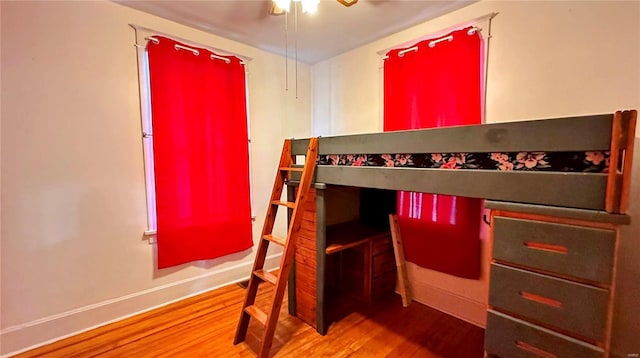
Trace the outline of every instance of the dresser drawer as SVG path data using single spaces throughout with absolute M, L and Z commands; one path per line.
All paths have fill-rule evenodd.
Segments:
M 602 349 L 532 324 L 494 311 L 489 311 L 488 313 L 485 337 L 485 350 L 490 354 L 505 358 L 521 358 L 542 357 L 573 358 L 577 357 L 584 358 L 600 358 L 605 356 Z
M 500 261 L 509 262 L 534 268 L 602 283 L 610 283 L 612 271 L 615 237 L 615 231 L 602 229 L 509 218 L 496 216 L 494 220 L 493 233 L 493 258 Z
M 548 276 L 517 269 L 494 263 L 491 268 L 489 305 L 493 306 L 572 333 L 601 342 L 604 342 L 608 296 L 608 291 L 606 290 Z

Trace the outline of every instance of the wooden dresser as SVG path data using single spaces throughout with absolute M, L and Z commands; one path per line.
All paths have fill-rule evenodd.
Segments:
M 371 303 L 380 297 L 394 292 L 396 276 L 395 262 L 387 215 L 395 208 L 395 192 L 391 191 L 319 184 L 314 185 L 304 210 L 302 228 L 299 235 L 294 267 L 289 282 L 289 312 L 315 328 L 320 334 L 326 334 L 330 324 L 356 309 L 359 305 Z M 291 199 L 295 193 L 296 183 L 292 182 L 288 187 L 288 194 Z
M 619 234 L 619 225 L 629 224 L 629 216 L 596 211 L 487 201 L 485 205 L 492 210 L 491 220 L 493 245 L 490 278 L 488 321 L 485 336 L 485 350 L 490 356 L 506 357 L 607 357 L 609 352 L 615 277 L 616 250 Z

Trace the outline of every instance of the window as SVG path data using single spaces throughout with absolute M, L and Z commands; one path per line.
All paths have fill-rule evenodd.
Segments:
M 482 120 L 482 39 L 476 28 L 470 27 L 449 33 L 444 36 L 425 40 L 407 48 L 389 51 L 384 66 L 384 130 L 388 131 L 439 127 L 457 125 L 480 124 Z M 441 195 L 405 192 L 398 192 L 397 209 L 407 260 L 422 266 L 466 278 L 478 278 L 480 271 L 480 247 L 479 234 L 482 205 L 480 199 L 465 198 Z M 472 159 L 464 153 L 431 153 L 432 161 L 442 163 L 441 168 L 453 169 L 473 165 Z
M 219 257 L 252 247 L 247 106 L 244 62 L 236 56 L 223 56 L 203 48 L 161 36 L 147 36 L 146 46 L 139 46 L 138 55 L 139 60 L 146 176 L 147 181 L 149 234 L 156 234 L 158 246 L 158 267 L 163 268 L 191 261 Z

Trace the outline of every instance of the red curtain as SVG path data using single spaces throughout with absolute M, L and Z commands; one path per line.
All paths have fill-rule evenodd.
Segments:
M 197 49 L 198 53 L 175 47 L 184 45 L 167 38 L 157 37 L 160 43 L 149 42 L 148 49 L 156 193 L 157 219 L 158 269 L 197 260 L 210 259 L 251 248 L 252 241 L 249 179 L 247 122 L 244 66 L 237 57 L 228 57 L 229 63 L 219 59 L 211 59 L 209 50 Z
M 474 124 L 481 124 L 481 39 L 479 34 L 468 35 L 468 28 L 448 34 L 454 39 L 441 41 L 430 48 L 431 39 L 416 44 L 417 49 L 404 52 L 397 50 L 390 51 L 384 66 L 384 130 L 388 131 Z M 479 234 L 482 203 L 480 199 L 407 192 L 399 192 L 397 199 L 399 222 L 407 260 L 424 267 L 466 278 L 478 279 L 480 268 L 480 245 Z

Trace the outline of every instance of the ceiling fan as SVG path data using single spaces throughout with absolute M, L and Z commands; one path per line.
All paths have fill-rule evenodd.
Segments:
M 275 16 L 284 14 L 289 11 L 292 2 L 301 2 L 303 12 L 307 13 L 312 13 L 316 11 L 318 6 L 319 0 L 272 0 L 272 4 L 269 14 Z M 346 7 L 350 7 L 358 2 L 358 0 L 335 0 Z

